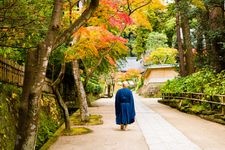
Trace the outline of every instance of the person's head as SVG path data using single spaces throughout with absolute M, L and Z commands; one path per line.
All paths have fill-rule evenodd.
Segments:
M 128 83 L 124 82 L 123 81 L 122 86 L 123 88 L 127 88 L 128 87 Z

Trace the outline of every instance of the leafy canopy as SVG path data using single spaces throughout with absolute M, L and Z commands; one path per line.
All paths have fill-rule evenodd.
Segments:
M 145 64 L 175 64 L 176 62 L 176 56 L 178 52 L 176 49 L 170 48 L 157 48 L 155 51 L 151 52 L 149 56 L 146 57 L 144 61 L 145 61 Z
M 160 47 L 168 47 L 167 43 L 166 45 L 167 39 L 167 38 L 165 34 L 156 32 L 153 32 L 149 33 L 146 45 L 146 49 L 150 51 L 153 51 Z
M 97 60 L 102 56 L 107 55 L 104 57 L 107 57 L 110 63 L 111 64 L 115 64 L 115 62 L 112 55 L 112 57 L 111 58 L 108 54 L 109 51 L 115 51 L 119 54 L 123 54 L 127 52 L 127 48 L 124 44 L 128 41 L 123 38 L 118 36 L 114 35 L 105 28 L 106 27 L 100 26 L 90 26 L 88 27 L 83 27 L 78 30 L 74 35 L 75 44 L 70 48 L 68 50 L 66 53 L 66 60 L 80 59 L 84 59 L 89 58 L 93 60 L 91 61 Z

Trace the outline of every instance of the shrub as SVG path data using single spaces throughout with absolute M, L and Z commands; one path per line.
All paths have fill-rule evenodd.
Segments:
M 89 81 L 85 89 L 86 93 L 100 94 L 103 90 L 99 83 L 97 82 Z
M 190 109 L 192 112 L 198 114 L 207 109 L 205 107 L 204 105 L 193 105 Z
M 168 93 L 176 93 L 187 92 L 204 93 L 208 95 L 223 94 L 225 94 L 225 76 L 224 71 L 220 73 L 216 74 L 214 70 L 208 69 L 202 69 L 202 70 L 186 77 L 179 77 L 172 80 L 167 81 L 163 87 L 161 88 L 161 92 Z

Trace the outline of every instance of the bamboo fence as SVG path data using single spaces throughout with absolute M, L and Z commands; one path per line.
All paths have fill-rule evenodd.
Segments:
M 0 56 L 0 81 L 6 83 L 12 84 L 14 85 L 21 86 L 23 85 L 24 73 L 24 66 L 19 65 L 16 63 L 3 57 L 4 56 Z

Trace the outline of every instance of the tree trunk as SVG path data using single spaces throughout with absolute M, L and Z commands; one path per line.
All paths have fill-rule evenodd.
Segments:
M 39 101 L 41 94 L 44 81 L 47 68 L 48 60 L 49 55 L 52 50 L 53 45 L 54 41 L 54 35 L 55 37 L 59 26 L 59 18 L 58 18 L 61 13 L 62 7 L 62 0 L 56 0 L 55 3 L 51 24 L 49 28 L 49 31 L 44 42 L 42 42 L 38 45 L 37 49 L 33 49 L 28 51 L 28 55 L 25 67 L 25 74 L 24 78 L 22 98 L 21 102 L 21 106 L 19 109 L 19 119 L 15 149 L 33 150 L 35 147 L 37 133 L 38 125 L 39 103 Z
M 64 101 L 63 100 L 57 86 L 54 86 L 53 89 L 55 94 L 56 94 L 58 102 L 63 111 L 64 116 L 65 128 L 67 131 L 70 131 L 71 129 L 70 121 L 68 108 Z
M 223 46 L 224 38 L 223 29 L 224 31 L 224 6 L 223 1 L 218 1 L 209 6 L 209 21 L 210 29 L 211 33 L 214 33 L 214 35 L 208 35 L 211 37 L 210 40 L 211 49 L 210 54 L 210 62 L 213 67 L 219 72 L 225 68 L 224 63 L 225 65 L 225 54 Z
M 181 29 L 180 26 L 180 14 L 181 13 L 177 12 L 176 17 L 176 26 L 177 42 L 178 46 L 179 58 L 179 63 L 180 75 L 182 76 L 186 76 L 185 68 L 184 57 L 184 53 L 183 49 L 181 36 L 180 29 Z M 176 2 L 177 4 L 178 0 Z
M 54 33 L 54 30 L 51 30 L 45 42 L 40 43 L 36 49 L 31 49 L 28 51 L 26 64 L 25 67 L 25 73 L 23 86 L 23 90 L 21 102 L 21 105 L 19 109 L 19 119 L 15 149 L 19 149 L 30 150 L 35 149 L 36 138 L 37 134 L 39 109 L 39 102 L 42 91 L 42 89 L 45 79 L 45 75 L 47 67 L 48 61 L 48 57 L 52 49 L 52 45 Z
M 186 51 L 185 60 L 186 60 L 186 67 L 187 75 L 189 75 L 193 73 L 194 73 L 194 56 L 192 50 L 192 46 L 191 42 L 190 33 L 189 21 L 187 15 L 183 12 L 181 16 L 181 25 L 183 34 L 184 42 L 184 47 Z
M 47 66 L 47 56 L 49 55 L 50 49 L 46 51 L 44 51 L 44 47 L 41 46 L 36 49 L 31 50 L 28 52 L 28 56 L 25 68 L 25 73 L 23 91 L 22 96 L 21 105 L 19 109 L 19 122 L 18 126 L 17 139 L 15 149 L 24 149 L 26 150 L 31 149 L 31 150 L 35 148 L 36 139 L 36 135 L 38 126 L 39 102 L 39 101 L 42 91 L 42 85 L 44 84 L 45 74 Z
M 87 102 L 86 95 L 83 84 L 80 78 L 80 75 L 79 64 L 77 60 L 74 60 L 72 63 L 73 73 L 75 81 L 76 86 L 77 88 L 79 103 L 80 107 L 80 111 L 81 121 L 85 122 L 89 121 L 88 105 Z
M 70 121 L 69 117 L 69 113 L 68 108 L 61 96 L 60 91 L 59 93 L 58 87 L 64 77 L 65 69 L 65 62 L 63 61 L 61 65 L 61 69 L 59 74 L 57 78 L 52 85 L 54 92 L 57 98 L 57 100 L 59 104 L 63 111 L 64 116 L 65 128 L 68 131 L 72 130 L 71 129 Z
M 87 21 L 94 11 L 97 6 L 98 6 L 99 0 L 91 0 L 90 5 L 74 23 L 66 30 L 60 35 L 58 31 L 60 27 L 62 14 L 63 4 L 64 0 L 54 0 L 54 7 L 52 12 L 52 16 L 48 31 L 44 42 L 40 42 L 37 47 L 37 49 L 32 49 L 28 52 L 27 59 L 25 67 L 25 72 L 23 90 L 20 108 L 19 109 L 19 121 L 17 130 L 17 134 L 16 141 L 14 149 L 19 150 L 34 150 L 36 141 L 38 122 L 39 100 L 40 98 L 44 81 L 48 62 L 48 58 L 52 50 L 56 48 L 62 44 L 78 29 Z
M 197 65 L 196 67 L 200 68 L 207 64 L 208 64 L 207 51 L 208 46 L 209 46 L 208 42 L 208 38 L 206 34 L 207 31 L 209 31 L 209 27 L 208 23 L 207 23 L 209 19 L 208 20 L 208 15 L 207 6 L 205 6 L 206 8 L 206 10 L 204 10 L 200 11 L 200 15 L 197 17 L 197 21 L 199 24 L 199 25 L 196 30 L 196 41 L 197 39 L 196 48 L 196 53 L 197 51 L 196 58 Z
M 111 97 L 111 84 L 109 84 L 107 85 L 108 97 Z
M 197 55 L 197 65 L 200 66 L 204 66 L 205 61 L 204 58 L 205 57 L 204 54 L 203 39 L 203 35 L 202 30 L 198 29 L 197 30 L 196 35 L 197 43 L 196 47 Z

